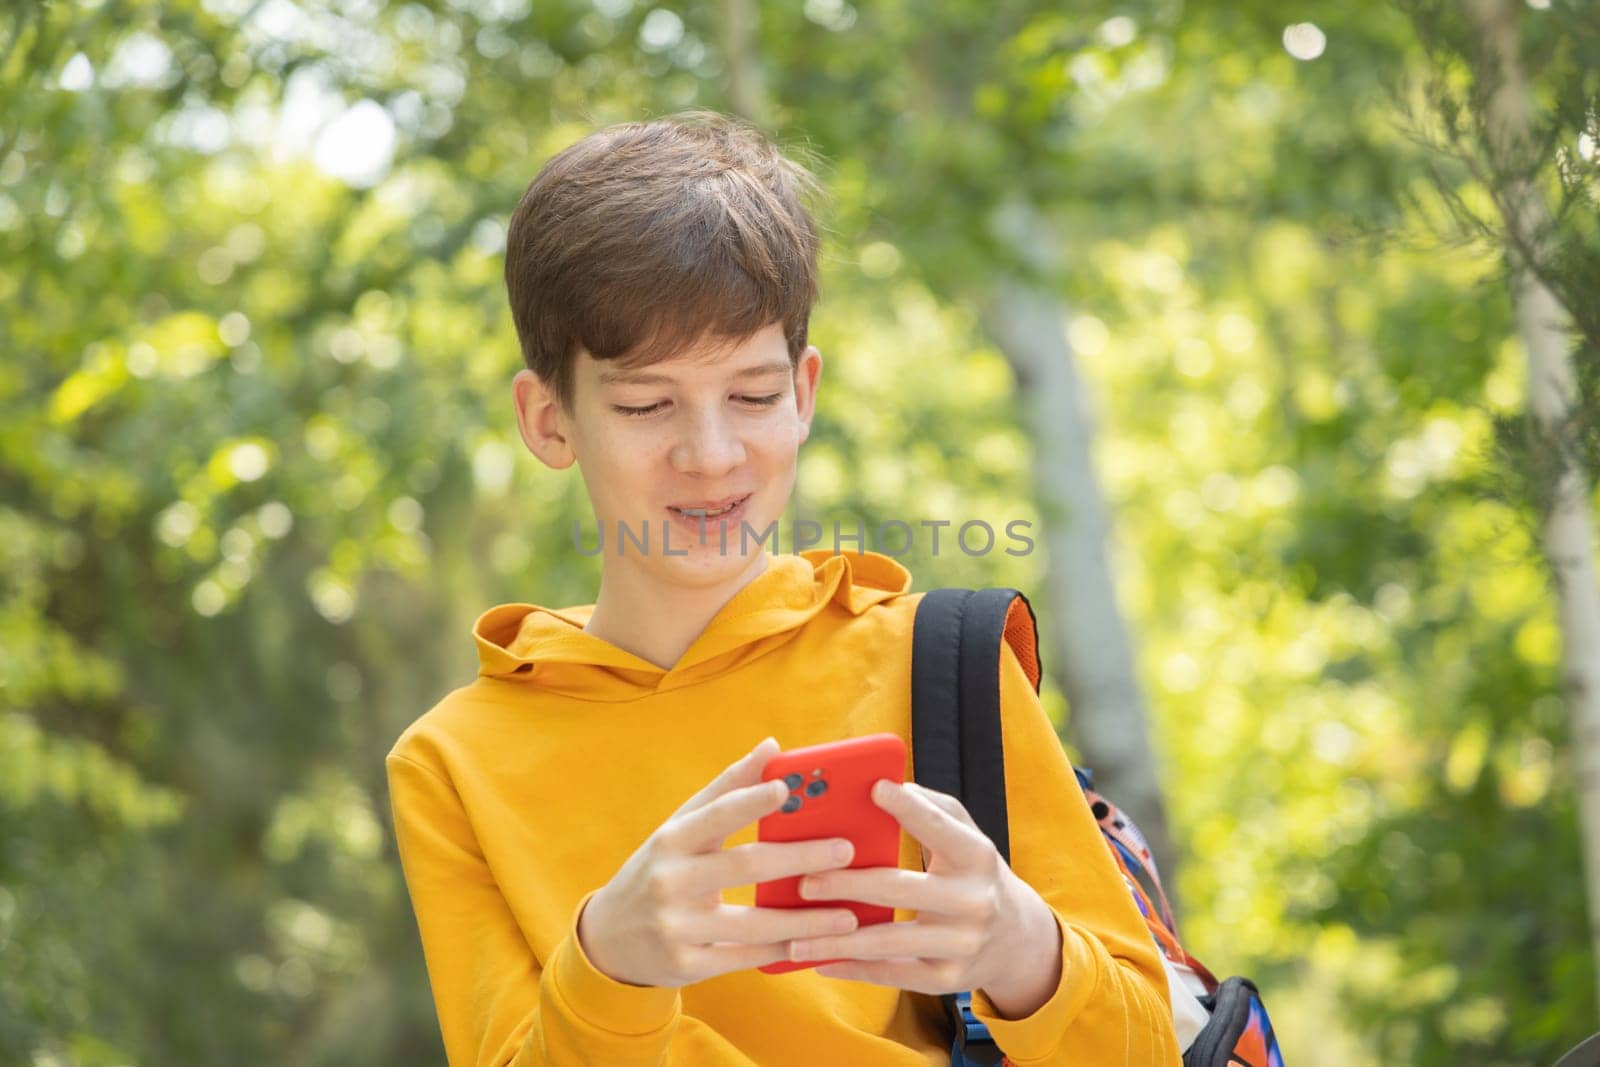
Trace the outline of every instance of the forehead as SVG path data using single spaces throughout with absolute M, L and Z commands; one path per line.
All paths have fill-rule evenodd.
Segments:
M 785 336 L 780 328 L 774 326 L 763 330 L 737 345 L 708 343 L 698 344 L 681 353 L 645 366 L 630 369 L 615 365 L 613 361 L 596 361 L 585 351 L 580 351 L 580 368 L 600 385 L 667 385 L 698 378 L 743 380 L 775 377 L 792 373 Z

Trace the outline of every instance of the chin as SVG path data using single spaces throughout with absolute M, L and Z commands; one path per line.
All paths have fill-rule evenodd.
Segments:
M 659 556 L 674 568 L 690 568 L 700 571 L 744 570 L 759 554 L 772 554 L 772 538 L 759 542 L 756 537 L 765 527 L 746 518 L 750 532 L 744 534 L 741 548 L 741 528 L 733 527 L 728 529 L 726 550 L 722 546 L 721 530 L 707 528 L 703 545 L 696 535 L 686 544 L 678 540 L 678 531 L 673 531 L 672 554 Z

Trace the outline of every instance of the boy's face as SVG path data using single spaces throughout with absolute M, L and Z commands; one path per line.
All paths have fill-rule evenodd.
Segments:
M 674 584 L 713 585 L 746 570 L 756 553 L 772 551 L 772 539 L 760 546 L 753 535 L 741 542 L 741 521 L 757 536 L 782 517 L 794 483 L 798 447 L 808 436 L 822 360 L 816 347 L 806 348 L 792 373 L 782 325 L 772 324 L 737 346 L 716 348 L 710 343 L 629 374 L 580 350 L 575 364 L 573 410 L 562 411 L 553 394 L 530 370 L 519 372 L 512 385 L 524 442 L 546 465 L 560 470 L 577 461 L 604 538 L 604 566 L 640 569 Z M 731 498 L 745 498 L 727 525 L 726 552 L 721 549 L 723 519 L 700 519 L 678 515 L 673 508 L 715 505 Z M 618 539 L 624 522 L 632 532 L 618 557 Z M 671 556 L 662 551 L 663 524 L 670 530 Z M 585 550 L 594 548 L 596 532 L 590 529 L 582 538 Z M 639 549 L 648 528 L 647 552 Z

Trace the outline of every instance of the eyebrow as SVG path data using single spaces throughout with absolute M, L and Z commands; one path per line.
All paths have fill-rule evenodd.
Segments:
M 647 372 L 607 371 L 602 370 L 599 375 L 600 385 L 621 384 L 672 384 L 675 380 L 667 375 Z M 736 379 L 745 379 L 763 377 L 781 372 L 787 374 L 793 370 L 787 361 L 772 361 L 760 364 L 744 367 L 735 374 Z

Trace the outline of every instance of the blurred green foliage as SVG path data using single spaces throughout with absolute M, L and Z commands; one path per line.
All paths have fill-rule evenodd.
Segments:
M 0 14 L 0 934 L 0 1063 L 442 1063 L 422 959 L 389 834 L 381 757 L 404 725 L 473 671 L 469 621 L 494 601 L 589 602 L 598 562 L 569 552 L 571 522 L 589 517 L 579 480 L 539 468 L 517 442 L 505 384 L 520 364 L 499 281 L 505 217 L 543 160 L 596 125 L 701 105 L 724 109 L 729 64 L 760 66 L 778 136 L 818 164 L 830 193 L 822 299 L 812 329 L 826 361 L 817 431 L 802 452 L 799 498 L 824 523 L 904 517 L 1035 518 L 1010 373 L 973 314 L 995 277 L 1044 269 L 1061 293 L 1068 335 L 1099 400 L 1097 459 L 1117 516 L 1116 575 L 1135 628 L 1180 841 L 1185 938 L 1202 960 L 1261 979 L 1292 1063 L 1546 1064 L 1590 1029 L 1595 990 L 1584 919 L 1566 722 L 1556 688 L 1560 642 L 1524 496 L 1507 493 L 1495 426 L 1520 414 L 1525 384 L 1493 243 L 1446 246 L 1428 204 L 1483 199 L 1471 176 L 1405 134 L 1406 105 L 1429 77 L 1457 77 L 1398 8 L 1324 5 L 1314 12 L 1323 47 L 1265 2 L 998 3 L 761 5 L 757 56 L 722 53 L 722 4 L 652 8 L 625 0 L 107 1 L 73 4 L 21 0 Z M 922 540 L 905 559 L 918 584 L 1040 584 L 1042 557 L 930 555 Z M 1044 265 L 1004 224 L 1020 204 L 1050 219 L 1063 241 Z M 1560 7 L 1525 12 L 1531 33 L 1557 40 L 1585 16 Z

